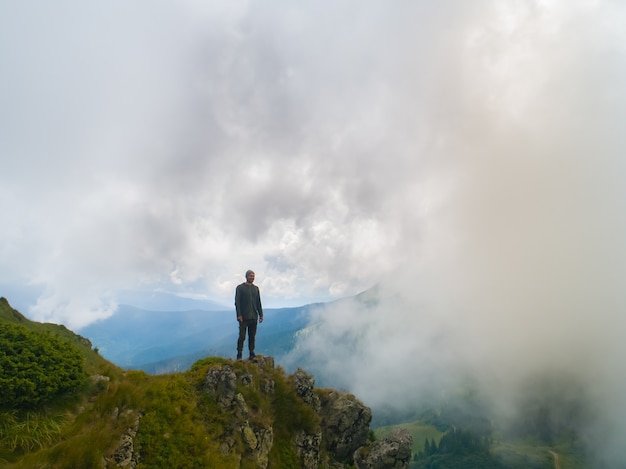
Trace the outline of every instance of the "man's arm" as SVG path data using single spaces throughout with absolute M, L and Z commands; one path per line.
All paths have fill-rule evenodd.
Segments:
M 240 304 L 240 300 L 241 290 L 239 286 L 237 286 L 236 291 L 235 297 L 235 301 L 236 317 L 238 322 L 242 322 L 244 320 L 243 319 L 240 313 L 240 309 L 241 305 Z
M 260 296 L 260 291 L 257 286 L 257 303 L 259 318 L 259 322 L 262 323 L 263 321 L 263 313 L 261 301 Z

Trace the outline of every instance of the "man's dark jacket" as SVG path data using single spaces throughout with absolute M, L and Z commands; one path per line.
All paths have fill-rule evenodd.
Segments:
M 237 286 L 236 290 L 235 299 L 236 313 L 237 317 L 241 316 L 245 320 L 258 320 L 259 318 L 263 318 L 263 313 L 260 296 L 259 288 L 256 285 L 245 282 Z

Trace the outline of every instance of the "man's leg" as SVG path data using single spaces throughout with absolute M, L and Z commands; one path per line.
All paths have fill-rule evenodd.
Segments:
M 251 320 L 248 324 L 248 332 L 249 346 L 250 358 L 254 358 L 255 356 L 255 339 L 257 328 L 257 324 L 258 324 L 256 320 Z
M 246 321 L 241 321 L 239 324 L 239 334 L 237 344 L 237 359 L 241 359 L 242 357 L 243 346 L 244 344 L 246 332 Z

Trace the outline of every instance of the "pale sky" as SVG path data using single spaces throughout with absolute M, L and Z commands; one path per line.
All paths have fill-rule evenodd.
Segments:
M 231 307 L 234 289 L 248 268 L 255 269 L 266 307 L 302 304 L 353 295 L 374 285 L 421 272 L 436 280 L 443 265 L 453 270 L 435 287 L 446 291 L 448 278 L 491 281 L 493 271 L 515 277 L 504 288 L 549 288 L 555 277 L 572 276 L 574 282 L 623 273 L 625 138 L 625 10 L 621 2 L 580 0 L 339 2 L 154 0 L 129 2 L 0 1 L 0 209 L 4 220 L 0 232 L 0 295 L 27 302 L 23 312 L 31 317 L 78 327 L 113 312 L 122 290 L 160 290 L 207 298 Z
M 319 313 L 320 326 L 301 341 L 299 350 L 368 403 L 406 402 L 430 381 L 452 379 L 458 369 L 471 369 L 491 391 L 509 396 L 524 378 L 539 370 L 572 372 L 598 404 L 597 435 L 608 458 L 626 460 L 622 441 L 626 428 L 625 310 L 626 242 L 626 2 L 615 0 L 286 1 L 24 1 L 0 1 L 0 292 L 30 317 L 78 327 L 113 313 L 122 291 L 165 291 L 206 298 L 231 307 L 234 290 L 248 268 L 255 269 L 266 308 L 348 297 L 379 283 L 383 302 L 372 310 L 342 304 Z

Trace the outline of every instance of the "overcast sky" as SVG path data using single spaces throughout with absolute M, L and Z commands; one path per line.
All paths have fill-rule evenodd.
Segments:
M 76 327 L 113 312 L 121 290 L 163 290 L 203 296 L 231 306 L 234 288 L 248 268 L 255 269 L 266 307 L 351 296 L 379 282 L 421 273 L 438 288 L 499 279 L 511 302 L 541 302 L 553 292 L 583 295 L 577 287 L 586 286 L 607 300 L 620 295 L 624 258 L 624 172 L 625 65 L 624 8 L 620 2 L 576 1 L 344 1 L 334 2 L 152 1 L 126 2 L 29 1 L 0 3 L 0 207 L 3 219 L 0 235 L 0 281 L 3 296 L 20 298 L 26 287 L 36 294 L 24 313 Z
M 229 306 L 246 269 L 255 268 L 266 308 L 348 297 L 379 283 L 390 302 L 368 313 L 346 306 L 323 318 L 326 326 L 302 344 L 370 403 L 408 389 L 376 386 L 381 382 L 407 382 L 402 365 L 451 368 L 461 362 L 482 368 L 480 374 L 514 382 L 500 370 L 530 371 L 539 363 L 575 370 L 598 383 L 597 398 L 619 406 L 610 423 L 624 434 L 626 422 L 623 317 L 626 300 L 626 131 L 626 5 L 620 1 L 569 0 L 311 1 L 84 1 L 0 1 L 0 283 L 3 296 L 20 304 L 28 316 L 78 327 L 113 312 L 122 290 L 165 291 L 202 296 Z M 372 344 L 358 356 L 340 360 L 343 333 Z M 456 344 L 434 358 L 427 353 L 441 344 Z M 387 381 L 360 371 L 388 373 Z

